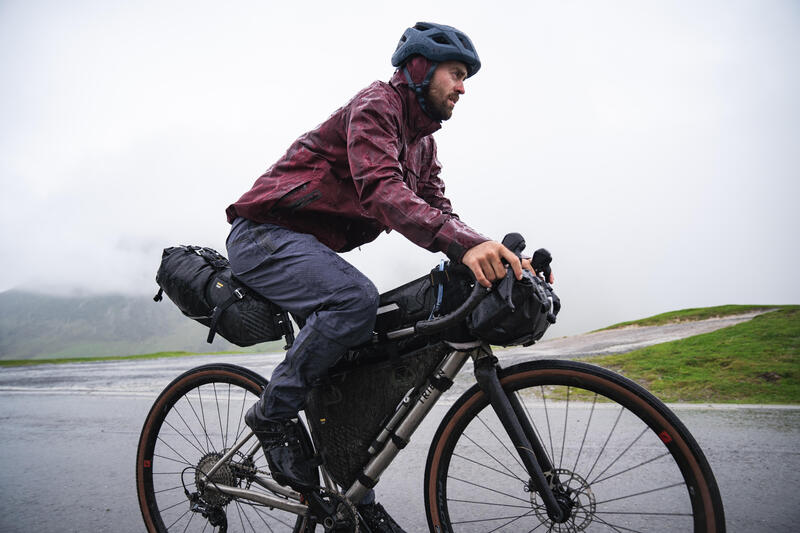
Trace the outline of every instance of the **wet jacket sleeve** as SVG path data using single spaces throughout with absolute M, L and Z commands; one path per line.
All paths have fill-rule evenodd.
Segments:
M 473 230 L 450 213 L 450 204 L 443 194 L 443 186 L 434 185 L 439 191 L 428 191 L 427 197 L 432 200 L 433 206 L 405 185 L 399 160 L 401 137 L 400 122 L 402 115 L 400 109 L 391 107 L 391 103 L 376 96 L 366 95 L 352 107 L 347 130 L 347 144 L 350 169 L 360 201 L 367 214 L 384 225 L 399 232 L 417 245 L 432 251 L 442 251 L 452 260 L 459 261 L 468 249 L 488 239 Z
M 428 179 L 421 180 L 418 186 L 418 194 L 430 205 L 455 218 L 459 218 L 457 214 L 453 213 L 451 202 L 445 195 L 445 185 L 443 181 L 439 176 L 441 171 L 441 165 L 437 159 L 436 150 L 436 144 L 431 137 L 431 149 L 430 151 L 431 159 L 429 163 L 429 175 Z

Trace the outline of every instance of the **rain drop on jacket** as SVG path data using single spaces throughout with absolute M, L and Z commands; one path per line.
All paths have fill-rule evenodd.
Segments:
M 256 180 L 252 188 L 226 210 L 229 223 L 239 216 L 256 222 L 277 224 L 299 232 L 312 234 L 321 242 L 337 252 L 347 251 L 373 240 L 383 231 L 396 230 L 416 244 L 429 250 L 444 252 L 452 260 L 459 262 L 466 250 L 488 239 L 459 220 L 445 194 L 444 184 L 439 175 L 441 167 L 436 157 L 436 146 L 432 134 L 442 126 L 423 112 L 401 71 L 397 71 L 388 84 L 377 81 L 361 91 L 348 103 L 315 129 L 298 138 L 279 161 Z M 426 58 L 418 56 L 408 63 L 413 81 L 418 82 L 423 78 L 429 64 Z

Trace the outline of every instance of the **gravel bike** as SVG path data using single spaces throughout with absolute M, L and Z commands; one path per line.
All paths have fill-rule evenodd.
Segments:
M 487 343 L 464 334 L 464 320 L 488 291 L 472 280 L 461 281 L 469 297 L 439 317 L 429 318 L 435 286 L 429 279 L 422 278 L 382 295 L 374 340 L 350 351 L 309 393 L 306 410 L 305 438 L 318 459 L 320 486 L 302 494 L 273 480 L 257 439 L 243 421 L 245 412 L 267 385 L 267 379 L 245 368 L 223 363 L 200 366 L 177 377 L 158 397 L 146 418 L 138 446 L 136 470 L 138 500 L 148 532 L 225 531 L 364 531 L 356 506 L 408 442 L 420 423 L 465 366 L 473 368 L 474 381 L 445 414 L 429 447 L 422 490 L 429 529 L 436 532 L 725 531 L 722 500 L 712 471 L 695 439 L 670 409 L 641 386 L 609 370 L 581 362 L 554 360 L 529 361 L 502 368 Z

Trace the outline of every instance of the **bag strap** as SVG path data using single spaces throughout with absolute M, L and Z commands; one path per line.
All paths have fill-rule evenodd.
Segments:
M 431 281 L 431 285 L 434 287 L 436 299 L 433 307 L 429 316 L 429 320 L 433 318 L 438 312 L 441 306 L 443 298 L 443 292 L 445 283 L 449 278 L 447 271 L 445 269 L 445 261 L 441 260 L 439 267 L 431 271 L 430 275 Z
M 213 309 L 211 317 L 211 321 L 209 333 L 207 339 L 207 343 L 211 344 L 216 333 L 217 324 L 224 311 L 234 303 L 244 298 L 245 292 L 242 288 L 237 288 L 232 293 L 223 303 Z

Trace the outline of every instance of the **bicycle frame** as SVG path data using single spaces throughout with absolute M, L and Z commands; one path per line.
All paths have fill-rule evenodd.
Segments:
M 514 395 L 508 395 L 502 390 L 497 373 L 497 361 L 488 346 L 478 342 L 458 345 L 450 344 L 453 350 L 444 357 L 425 385 L 409 393 L 380 433 L 371 450 L 375 452 L 356 481 L 346 490 L 345 495 L 349 501 L 358 502 L 375 486 L 383 473 L 402 449 L 410 442 L 411 437 L 463 367 L 468 358 L 472 358 L 475 366 L 475 376 L 480 387 L 489 397 L 493 408 L 509 435 L 531 477 L 532 489 L 539 492 L 553 521 L 561 521 L 569 514 L 562 509 L 545 476 L 545 472 L 552 476 L 553 469 L 540 443 Z M 256 476 L 252 481 L 283 498 L 245 489 L 208 481 L 219 468 L 233 457 L 255 434 L 251 431 L 240 439 L 201 479 L 210 484 L 207 488 L 229 495 L 304 516 L 308 515 L 310 507 L 306 504 L 303 495 L 266 478 Z M 321 468 L 325 485 L 328 490 L 336 489 L 323 464 Z M 253 444 L 248 453 L 254 454 L 259 444 Z

